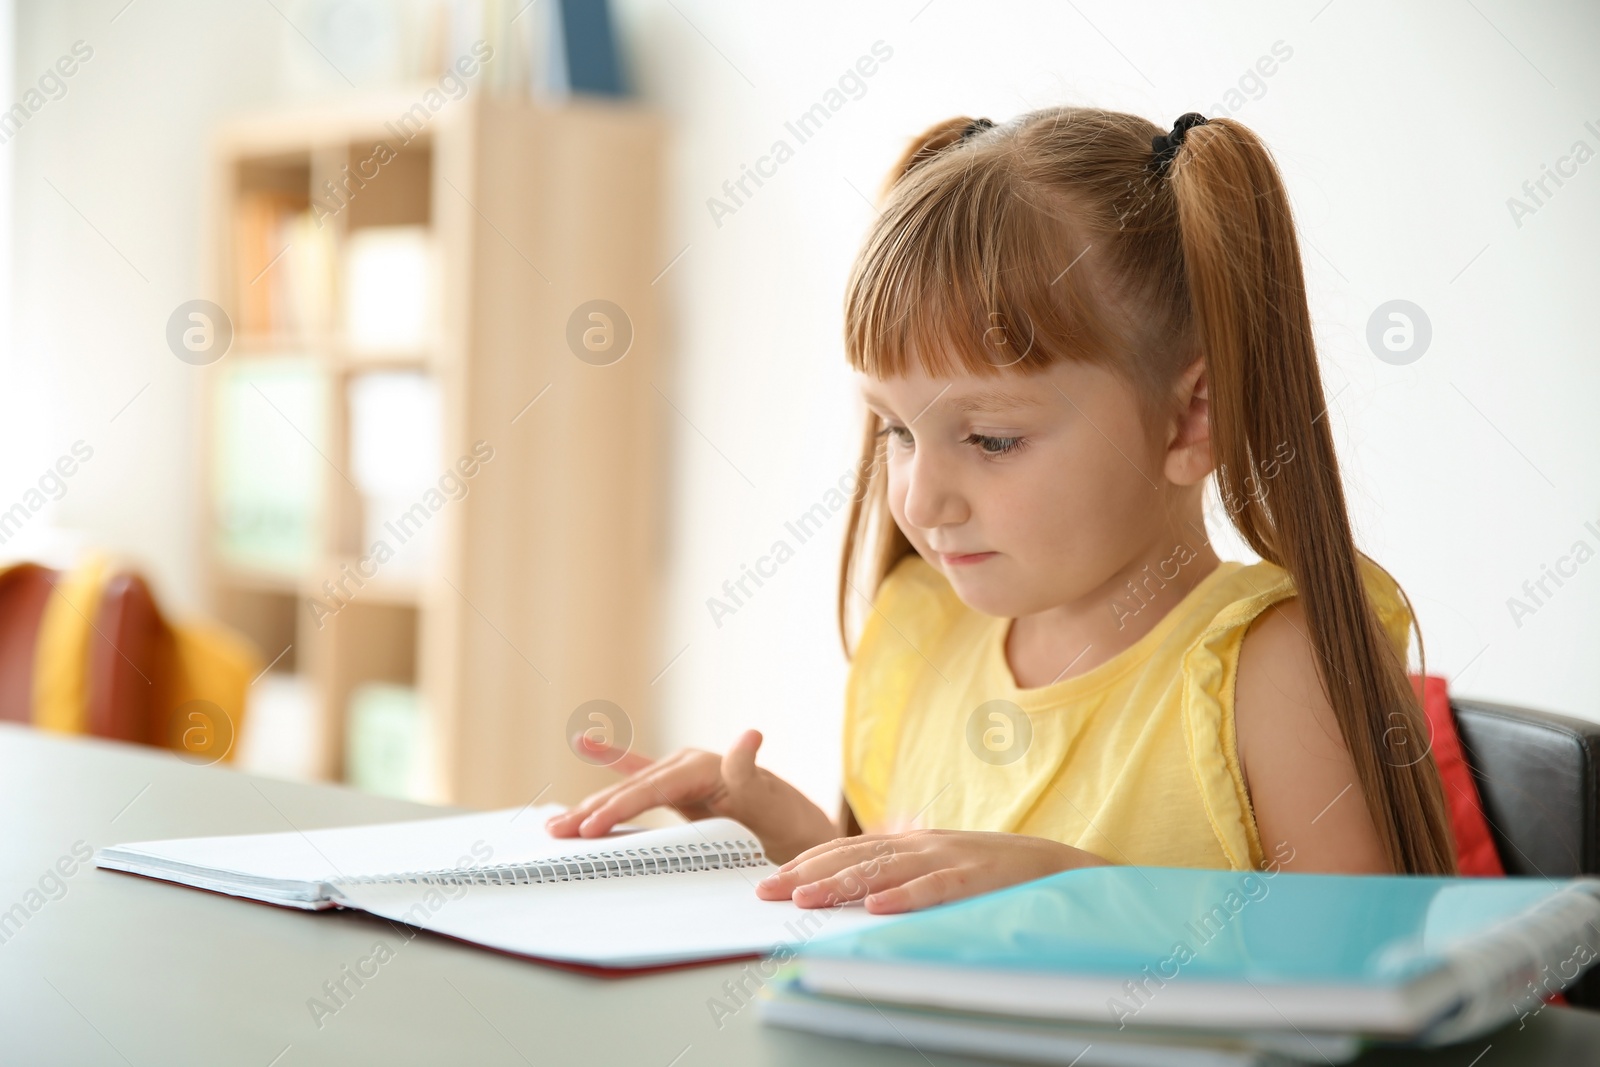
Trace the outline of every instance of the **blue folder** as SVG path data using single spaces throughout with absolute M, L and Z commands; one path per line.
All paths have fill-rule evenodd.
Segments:
M 1600 957 L 1600 880 L 1331 875 L 1110 866 L 1075 870 L 907 916 L 895 922 L 805 943 L 796 953 L 800 987 L 814 994 L 1022 1018 L 1072 1020 L 1116 1027 L 1158 1026 L 1355 1033 L 1431 1044 L 1464 1038 L 1538 1009 Z

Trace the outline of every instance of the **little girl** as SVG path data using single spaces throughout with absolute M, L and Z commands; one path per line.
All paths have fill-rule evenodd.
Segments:
M 1410 604 L 1387 573 L 1355 549 L 1330 433 L 1289 201 L 1270 153 L 1244 125 L 1185 114 L 1168 134 L 1137 116 L 1086 108 L 1051 108 L 1004 123 L 956 118 L 928 130 L 903 156 L 853 271 L 846 300 L 845 343 L 869 410 L 840 579 L 839 626 L 849 655 L 847 606 L 867 604 L 844 700 L 844 807 L 837 824 L 796 789 L 753 762 L 762 736 L 748 730 L 725 756 L 689 749 L 655 763 L 630 752 L 612 764 L 629 777 L 549 822 L 552 834 L 595 836 L 649 808 L 668 804 L 690 819 L 726 814 L 750 826 L 780 870 L 757 886 L 759 895 L 816 907 L 859 898 L 875 913 L 916 909 L 1085 865 L 1116 864 L 1345 872 L 1453 873 L 1454 852 L 1440 783 L 1406 665 Z M 1263 563 L 1220 561 L 1205 536 L 1203 486 L 1214 471 L 1227 516 Z

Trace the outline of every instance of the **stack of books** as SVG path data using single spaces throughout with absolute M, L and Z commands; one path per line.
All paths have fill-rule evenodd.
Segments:
M 1373 1045 L 1440 1045 L 1463 1041 L 1535 1013 L 1600 957 L 1600 880 L 1492 879 L 1404 876 L 1355 876 L 1099 866 L 1072 871 L 800 945 L 759 996 L 759 1012 L 769 1024 L 921 1049 L 1084 1067 L 1156 1062 L 1193 1067 L 1294 1062 L 1343 1063 Z
M 334 229 L 315 216 L 304 193 L 268 189 L 242 191 L 235 207 L 233 252 L 235 264 L 237 331 L 246 336 L 284 341 L 302 340 L 329 328 L 334 280 Z

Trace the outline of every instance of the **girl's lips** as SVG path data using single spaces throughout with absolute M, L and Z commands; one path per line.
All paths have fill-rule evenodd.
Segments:
M 997 554 L 992 552 L 987 552 L 964 554 L 941 554 L 941 558 L 946 564 L 959 565 L 979 563 Z

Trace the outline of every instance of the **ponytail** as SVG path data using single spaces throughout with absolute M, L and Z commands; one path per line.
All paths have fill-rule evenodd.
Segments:
M 1427 725 L 1403 662 L 1385 637 L 1361 579 L 1318 369 L 1298 247 L 1287 196 L 1268 150 L 1247 128 L 1226 118 L 1190 128 L 1167 176 L 1177 207 L 1193 332 L 1206 359 L 1213 453 L 1219 490 L 1233 524 L 1256 554 L 1290 573 L 1305 614 L 1322 682 L 1341 729 L 1383 848 L 1395 871 L 1420 874 L 1454 874 L 1455 865 L 1447 811 L 1437 768 L 1427 756 Z M 1287 447 L 1294 459 L 1277 467 L 1270 496 L 1250 492 L 1262 466 Z

